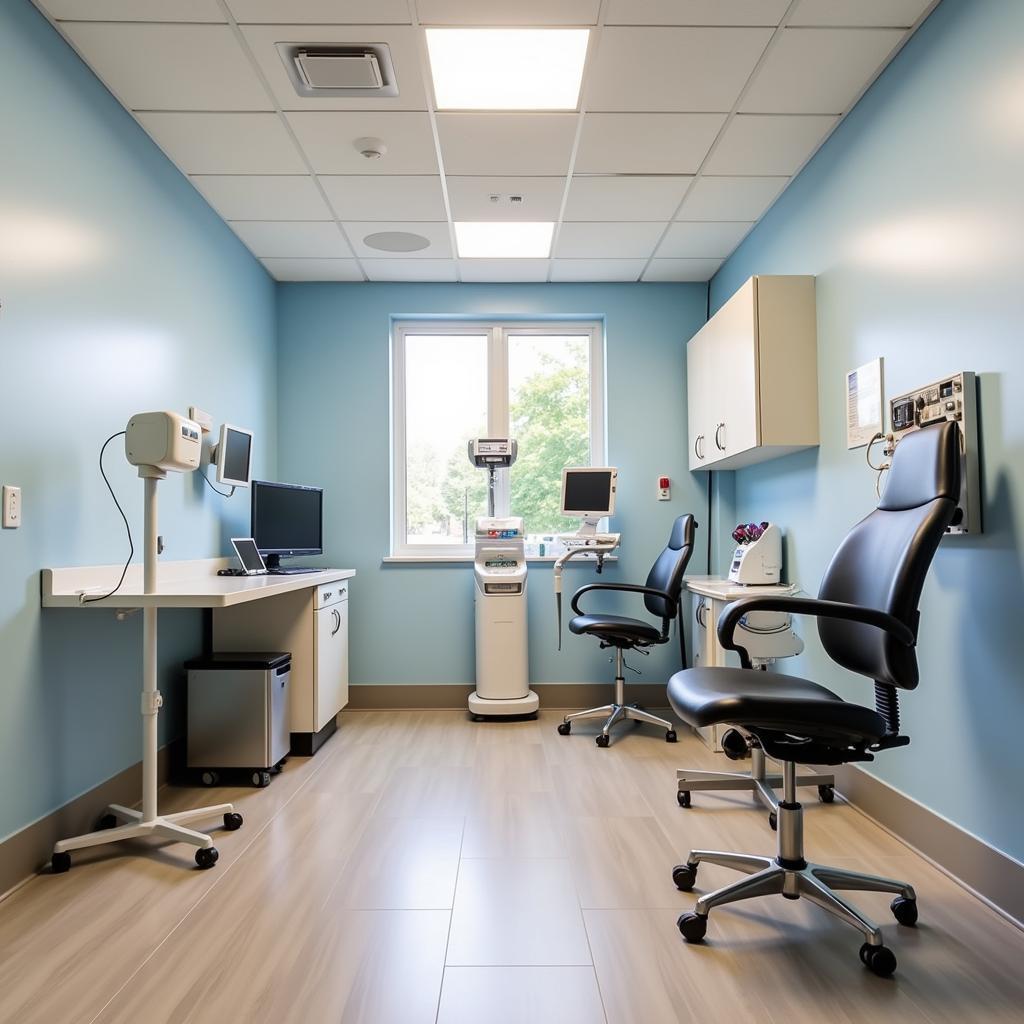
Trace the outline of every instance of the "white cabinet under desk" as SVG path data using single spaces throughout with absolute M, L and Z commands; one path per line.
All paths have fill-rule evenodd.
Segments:
M 335 730 L 337 714 L 348 704 L 348 602 L 351 580 L 350 576 L 246 605 L 215 609 L 213 613 L 213 644 L 215 651 L 246 651 L 279 650 L 291 652 L 292 660 L 290 712 L 291 722 L 291 753 L 302 756 L 312 755 Z

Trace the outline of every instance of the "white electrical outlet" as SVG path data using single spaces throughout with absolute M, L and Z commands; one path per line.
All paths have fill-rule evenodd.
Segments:
M 3 505 L 2 522 L 3 528 L 17 528 L 21 526 L 22 519 L 21 498 L 21 488 L 17 486 L 4 485 L 2 489 L 2 501 Z

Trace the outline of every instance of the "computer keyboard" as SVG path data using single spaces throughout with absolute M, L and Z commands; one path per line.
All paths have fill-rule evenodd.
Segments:
M 567 549 L 593 547 L 601 547 L 605 548 L 617 546 L 620 540 L 621 534 L 617 533 L 601 533 L 592 535 L 568 534 L 559 535 Z

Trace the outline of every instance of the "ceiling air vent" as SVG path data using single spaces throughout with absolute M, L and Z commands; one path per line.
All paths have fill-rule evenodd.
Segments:
M 381 43 L 333 45 L 320 43 L 314 44 L 278 43 L 277 47 L 289 76 L 298 94 L 305 97 L 392 97 L 399 95 L 388 44 Z

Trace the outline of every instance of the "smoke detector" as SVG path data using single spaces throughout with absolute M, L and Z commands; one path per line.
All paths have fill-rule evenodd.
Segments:
M 373 160 L 379 159 L 385 155 L 387 151 L 387 147 L 385 143 L 382 139 L 374 137 L 361 137 L 353 140 L 353 146 L 364 158 Z
M 289 77 L 299 96 L 308 97 L 395 97 L 399 94 L 389 48 L 386 43 L 351 43 L 341 44 L 319 43 L 278 43 L 277 48 Z

